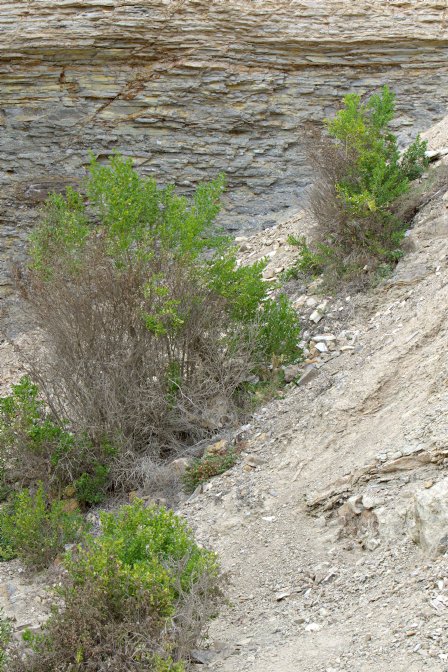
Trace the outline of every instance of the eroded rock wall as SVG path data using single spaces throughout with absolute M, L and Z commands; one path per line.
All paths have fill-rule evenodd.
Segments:
M 399 112 L 397 128 L 404 141 L 409 130 L 423 130 L 446 113 L 448 98 L 448 9 L 447 0 L 320 0 L 189 0 L 185 1 L 147 0 L 1 0 L 0 11 L 0 263 L 4 263 L 35 217 L 34 206 L 52 189 L 77 181 L 84 173 L 89 147 L 103 158 L 115 149 L 133 157 L 143 173 L 156 175 L 160 182 L 174 181 L 186 190 L 222 170 L 227 173 L 229 184 L 224 221 L 230 229 L 268 226 L 287 208 L 297 206 L 309 176 L 301 140 L 305 121 L 317 122 L 333 111 L 341 95 L 351 90 L 365 92 L 386 82 L 397 92 Z M 0 296 L 9 290 L 6 274 L 0 272 Z

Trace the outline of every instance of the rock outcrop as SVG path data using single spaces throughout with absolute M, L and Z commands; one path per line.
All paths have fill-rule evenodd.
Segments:
M 448 478 L 444 478 L 429 489 L 422 489 L 416 492 L 414 499 L 414 526 L 412 530 L 413 537 L 415 542 L 420 544 L 424 550 L 434 553 L 440 552 L 445 553 L 448 548 Z M 430 481 L 427 485 L 431 485 Z
M 386 82 L 398 93 L 399 118 L 396 126 L 405 141 L 408 126 L 414 131 L 427 127 L 445 113 L 448 99 L 448 13 L 446 0 L 381 0 L 377 2 L 341 0 L 178 0 L 2 0 L 0 12 L 0 222 L 2 226 L 0 265 L 33 219 L 33 208 L 50 191 L 78 181 L 83 174 L 89 148 L 105 159 L 114 149 L 133 157 L 143 173 L 156 175 L 161 182 L 175 181 L 186 190 L 219 171 L 226 171 L 230 187 L 224 221 L 229 228 L 263 227 L 273 223 L 280 211 L 297 205 L 309 176 L 301 140 L 304 122 L 316 122 L 333 110 L 341 95 L 351 90 L 365 92 Z M 0 296 L 7 294 L 6 275 L 0 271 Z

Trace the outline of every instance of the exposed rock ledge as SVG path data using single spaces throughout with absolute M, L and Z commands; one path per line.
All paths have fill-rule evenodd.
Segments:
M 143 172 L 156 175 L 160 181 L 174 180 L 188 190 L 195 182 L 222 170 L 228 174 L 230 187 L 225 220 L 230 228 L 268 226 L 283 209 L 296 206 L 309 178 L 301 146 L 303 121 L 316 121 L 333 110 L 340 96 L 350 90 L 366 91 L 387 81 L 399 95 L 398 131 L 405 140 L 407 128 L 423 129 L 444 115 L 448 100 L 448 13 L 446 0 L 357 0 L 296 0 L 192 0 L 188 1 L 144 0 L 19 0 L 2 2 L 0 13 L 0 154 L 0 222 L 3 226 L 0 244 L 0 267 L 11 245 L 22 238 L 33 216 L 30 207 L 59 185 L 77 180 L 83 173 L 88 147 L 105 157 L 115 148 L 134 157 Z M 0 268 L 0 297 L 8 292 L 7 276 Z

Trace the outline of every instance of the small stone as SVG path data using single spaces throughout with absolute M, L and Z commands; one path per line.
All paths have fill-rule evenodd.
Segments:
M 434 485 L 434 481 L 430 480 L 426 481 L 425 480 L 424 487 L 425 489 L 429 489 Z
M 71 513 L 79 509 L 79 505 L 77 500 L 74 498 L 69 498 L 71 499 L 64 500 L 63 503 L 62 508 L 65 513 Z
M 284 379 L 286 383 L 289 383 L 298 378 L 302 370 L 300 366 L 298 365 L 292 364 L 294 365 L 289 365 L 284 367 Z
M 305 627 L 305 631 L 310 632 L 316 632 L 320 630 L 322 626 L 317 623 L 313 622 L 308 624 Z
M 73 485 L 69 485 L 64 489 L 63 494 L 65 498 L 73 498 L 76 494 L 76 489 Z
M 192 650 L 190 655 L 192 660 L 193 661 L 200 664 L 206 664 L 211 663 L 215 656 L 215 653 L 211 651 L 201 650 Z
M 310 316 L 310 320 L 316 323 L 320 322 L 322 320 L 323 316 L 318 310 L 315 310 Z
M 317 368 L 312 364 L 308 366 L 307 366 L 303 374 L 299 380 L 297 385 L 301 386 L 305 385 L 318 375 L 319 372 Z
M 347 500 L 346 505 L 352 512 L 356 514 L 360 514 L 363 512 L 364 508 L 362 496 L 358 495 L 353 495 L 355 496 L 352 496 Z
M 296 299 L 293 303 L 293 304 L 295 308 L 299 308 L 306 304 L 307 298 L 307 296 L 306 295 L 302 295 Z
M 292 592 L 288 591 L 283 591 L 278 593 L 277 593 L 275 598 L 278 602 L 283 600 L 290 596 Z
M 245 464 L 250 466 L 251 467 L 255 468 L 265 463 L 264 459 L 256 455 L 248 455 L 245 459 Z
M 191 460 L 188 458 L 177 458 L 170 463 L 170 467 L 173 473 L 180 477 L 184 475 L 188 467 L 191 465 Z
M 318 334 L 313 336 L 313 340 L 316 342 L 323 342 L 328 343 L 336 340 L 336 336 L 333 334 L 330 333 L 326 334 Z
M 267 280 L 271 279 L 275 277 L 275 272 L 273 268 L 266 268 L 263 272 L 263 278 Z
M 320 353 L 324 353 L 328 352 L 328 348 L 325 342 L 318 342 L 315 347 Z
M 448 477 L 446 477 L 430 488 L 418 491 L 414 495 L 414 500 L 410 511 L 414 524 L 411 533 L 415 542 L 419 544 L 423 549 L 431 553 L 445 553 L 448 548 Z
M 217 455 L 222 454 L 224 453 L 227 446 L 227 441 L 226 439 L 222 439 L 212 444 L 206 448 L 205 453 L 208 455 Z

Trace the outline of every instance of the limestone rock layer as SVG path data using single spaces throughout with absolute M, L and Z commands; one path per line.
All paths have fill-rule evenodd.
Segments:
M 224 170 L 228 177 L 229 189 L 223 221 L 230 228 L 264 227 L 274 222 L 280 213 L 300 203 L 302 191 L 310 179 L 302 142 L 304 122 L 317 123 L 334 110 L 341 96 L 350 91 L 367 92 L 387 82 L 397 93 L 399 114 L 396 129 L 404 143 L 410 133 L 428 127 L 446 113 L 448 100 L 448 0 L 160 0 L 1 0 L 0 11 L 0 263 L 4 264 L 13 243 L 22 240 L 35 215 L 34 207 L 51 190 L 76 182 L 85 172 L 88 148 L 105 159 L 114 149 L 133 157 L 143 174 L 155 175 L 161 183 L 175 182 L 187 192 L 196 183 Z M 0 272 L 0 296 L 7 292 L 7 272 Z

